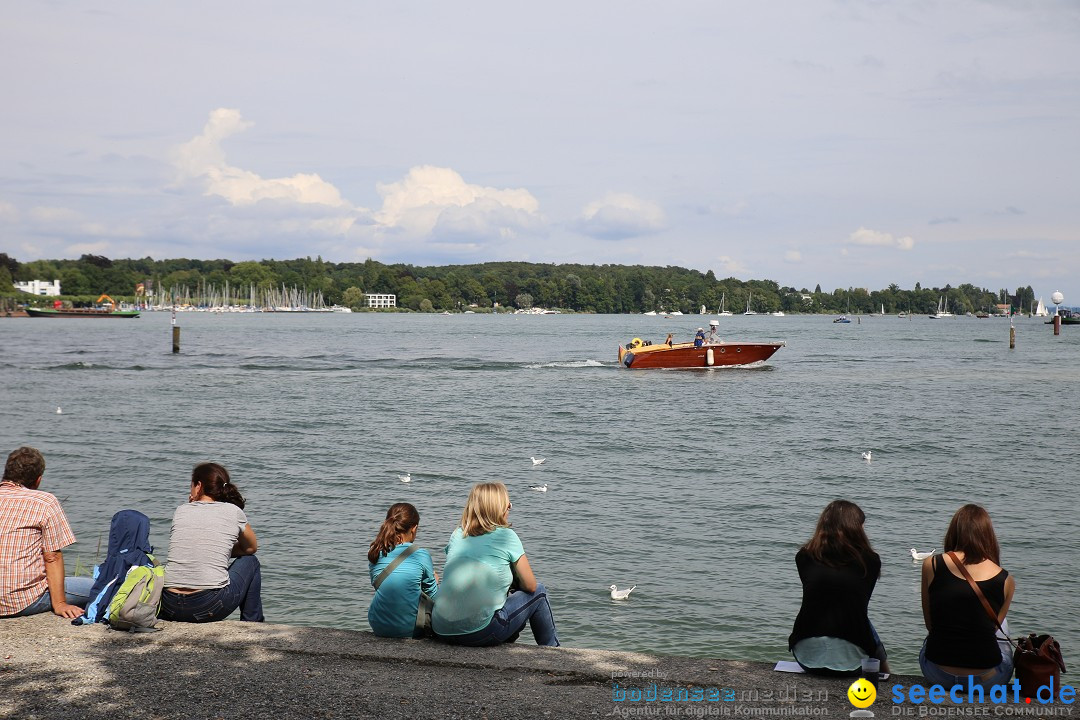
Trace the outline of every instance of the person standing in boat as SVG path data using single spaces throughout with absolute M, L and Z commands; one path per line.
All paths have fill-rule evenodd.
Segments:
M 714 319 L 709 322 L 710 328 L 707 336 L 704 343 L 708 345 L 718 344 L 722 342 L 718 334 L 719 321 Z

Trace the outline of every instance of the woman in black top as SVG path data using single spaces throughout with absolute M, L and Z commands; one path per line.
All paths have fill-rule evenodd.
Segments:
M 803 588 L 802 604 L 789 639 L 789 649 L 804 669 L 816 674 L 855 674 L 861 669 L 861 659 L 869 657 L 880 659 L 882 672 L 888 672 L 887 654 L 868 617 L 867 608 L 881 569 L 880 557 L 873 550 L 863 527 L 865 515 L 857 505 L 847 500 L 834 500 L 823 510 L 813 536 L 797 553 L 796 562 Z
M 925 624 L 929 632 L 920 653 L 920 666 L 925 677 L 932 682 L 947 687 L 970 682 L 988 689 L 993 685 L 1007 683 L 1012 674 L 1013 664 L 1011 653 L 999 646 L 996 635 L 999 621 L 1005 628 L 1005 618 L 1015 590 L 1015 581 L 999 564 L 1000 548 L 986 509 L 971 503 L 959 509 L 950 522 L 943 543 L 945 555 L 928 557 L 922 566 L 922 605 Z M 976 582 L 996 614 L 997 622 L 992 619 L 956 563 L 947 555 L 952 552 Z

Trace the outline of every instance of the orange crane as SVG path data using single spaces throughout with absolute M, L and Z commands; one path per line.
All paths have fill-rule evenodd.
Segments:
M 108 301 L 110 311 L 115 311 L 116 307 L 116 303 L 111 297 L 106 294 L 102 294 L 96 301 L 99 305 L 104 300 Z

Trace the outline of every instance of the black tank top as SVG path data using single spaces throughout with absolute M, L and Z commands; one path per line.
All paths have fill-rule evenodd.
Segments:
M 931 628 L 926 645 L 926 657 L 935 664 L 977 669 L 986 669 L 997 667 L 1003 659 L 995 638 L 997 628 L 966 579 L 954 575 L 946 565 L 943 556 L 938 555 L 933 558 L 934 577 L 928 589 Z M 993 609 L 998 613 L 1004 602 L 1004 587 L 1008 572 L 1003 569 L 991 579 L 976 582 Z

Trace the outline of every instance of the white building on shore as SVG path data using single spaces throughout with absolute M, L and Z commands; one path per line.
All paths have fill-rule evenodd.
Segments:
M 58 279 L 53 281 L 37 280 L 22 282 L 13 282 L 15 289 L 27 293 L 40 296 L 59 296 L 61 292 L 60 280 Z
M 369 308 L 385 308 L 396 307 L 396 295 L 392 294 L 366 294 L 367 302 Z

